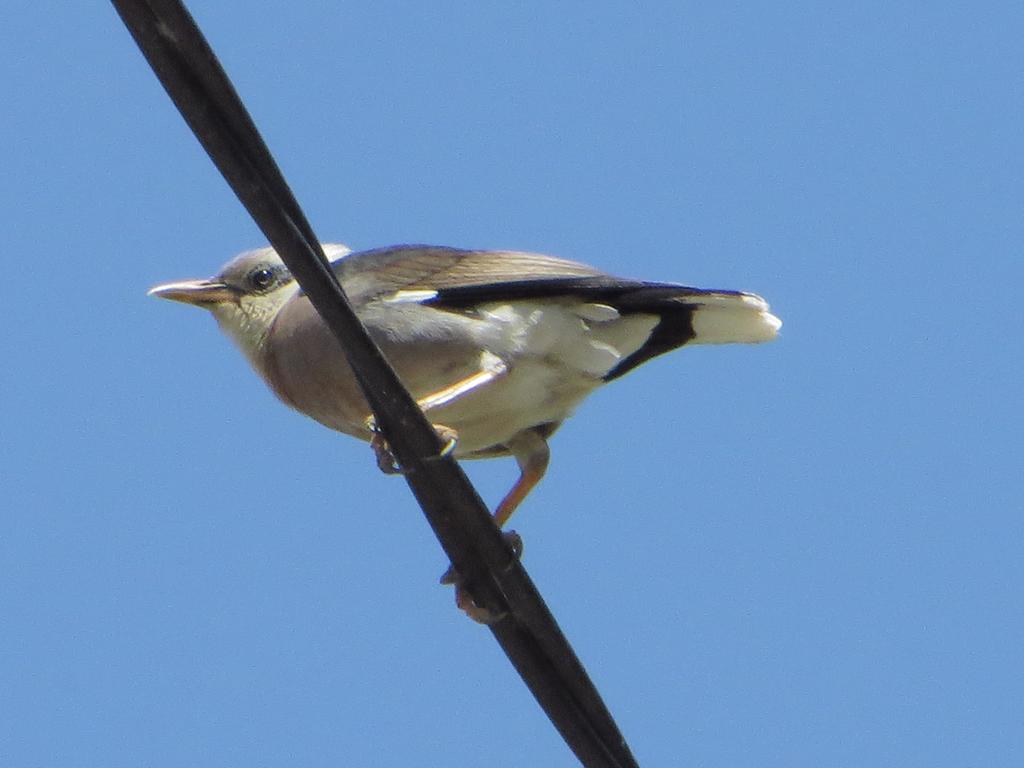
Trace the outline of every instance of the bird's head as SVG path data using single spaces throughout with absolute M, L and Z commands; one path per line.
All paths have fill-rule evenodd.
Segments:
M 259 353 L 275 318 L 283 305 L 299 292 L 298 284 L 273 248 L 267 247 L 243 253 L 233 259 L 214 277 L 161 284 L 149 290 L 149 295 L 181 302 L 207 309 L 214 315 L 222 329 L 234 340 L 253 363 L 258 364 Z M 326 243 L 323 247 L 329 260 L 340 258 L 351 251 L 347 246 Z

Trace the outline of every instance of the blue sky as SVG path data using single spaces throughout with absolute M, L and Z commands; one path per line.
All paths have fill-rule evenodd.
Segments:
M 642 765 L 658 766 L 1015 766 L 1024 763 L 1022 416 L 1023 10 L 1015 3 L 557 4 L 195 2 L 191 4 L 322 238 L 361 248 L 404 242 L 535 250 L 587 261 L 622 275 L 762 293 L 786 324 L 771 346 L 687 349 L 649 364 L 592 397 L 554 439 L 550 474 L 513 520 L 526 542 L 525 563 L 605 697 Z M 367 448 L 279 406 L 205 314 L 144 296 L 156 282 L 211 274 L 235 252 L 264 243 L 159 87 L 109 5 L 12 2 L 0 32 L 7 323 L 0 337 L 0 691 L 0 762 L 8 766 L 573 765 L 574 761 L 486 632 L 463 618 L 437 580 L 446 562 L 402 481 L 377 473 Z M 496 502 L 516 473 L 509 460 L 466 465 L 487 499 Z

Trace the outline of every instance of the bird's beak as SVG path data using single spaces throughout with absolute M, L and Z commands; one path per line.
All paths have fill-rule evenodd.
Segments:
M 214 279 L 200 279 L 175 282 L 158 285 L 150 289 L 147 295 L 153 296 L 203 307 L 224 302 L 237 300 L 237 291 L 224 283 Z

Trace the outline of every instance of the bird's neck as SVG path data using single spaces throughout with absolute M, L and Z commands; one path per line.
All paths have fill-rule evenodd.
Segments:
M 237 304 L 223 304 L 216 307 L 213 312 L 222 331 L 232 339 L 259 374 L 265 375 L 265 359 L 264 348 L 275 317 L 282 306 L 293 292 L 289 292 L 288 296 L 283 295 L 270 300 L 266 296 L 259 302 L 248 301 L 244 298 Z

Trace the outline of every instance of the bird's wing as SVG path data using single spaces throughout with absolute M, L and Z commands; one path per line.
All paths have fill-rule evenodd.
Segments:
M 673 284 L 638 281 L 612 276 L 585 264 L 538 254 L 508 251 L 481 251 L 417 245 L 404 245 L 351 254 L 332 262 L 345 290 L 357 307 L 369 303 L 414 303 L 454 312 L 471 311 L 480 304 L 564 297 L 574 297 L 591 304 L 606 305 L 617 315 L 654 315 L 659 320 L 644 345 L 623 360 L 604 378 L 616 378 L 652 357 L 692 341 L 701 343 L 757 342 L 773 339 L 780 323 L 768 310 L 767 302 L 755 295 L 732 290 L 708 290 Z
M 538 254 L 508 251 L 484 251 L 414 245 L 392 247 L 351 254 L 335 261 L 333 265 L 346 292 L 356 304 L 401 293 L 410 299 L 444 303 L 444 297 L 466 304 L 476 301 L 498 300 L 575 292 L 564 288 L 575 283 L 578 287 L 628 283 L 636 287 L 636 282 L 619 280 L 585 264 Z

